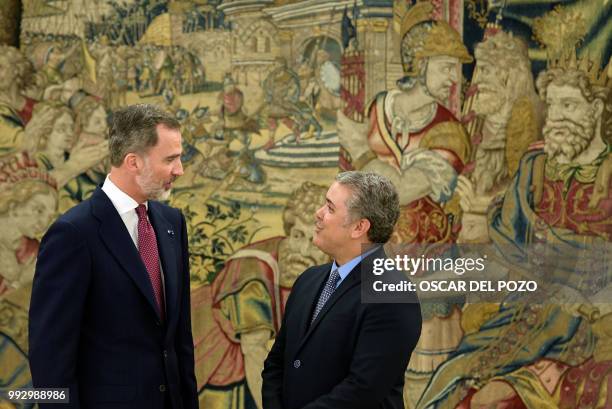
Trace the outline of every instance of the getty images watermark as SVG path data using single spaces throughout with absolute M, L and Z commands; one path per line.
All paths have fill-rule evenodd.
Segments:
M 566 303 L 612 302 L 608 294 L 601 293 L 605 288 L 609 291 L 612 280 L 609 259 L 610 249 L 608 244 L 570 251 L 566 249 L 542 244 L 525 246 L 461 245 L 418 245 L 386 244 L 383 251 L 374 252 L 361 263 L 362 301 L 368 303 L 385 302 L 444 302 L 463 303 L 516 301 Z
M 485 273 L 486 267 L 487 254 L 477 258 L 463 257 L 458 258 L 420 255 L 416 257 L 405 254 L 398 254 L 393 258 L 374 258 L 372 272 L 376 276 L 381 276 L 386 272 L 399 271 L 413 277 L 419 274 L 415 282 L 406 279 L 396 283 L 392 282 L 385 282 L 381 279 L 373 282 L 373 290 L 377 292 L 393 291 L 450 292 L 483 291 L 487 292 L 494 291 L 535 291 L 539 288 L 536 280 L 484 280 L 470 279 L 466 280 L 458 279 L 433 279 L 426 276 L 421 279 L 421 275 L 440 272 L 451 273 L 461 277 L 467 273 Z

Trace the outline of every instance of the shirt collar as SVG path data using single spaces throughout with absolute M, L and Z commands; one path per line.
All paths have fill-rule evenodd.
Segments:
M 122 215 L 132 211 L 137 208 L 139 204 L 133 198 L 123 191 L 113 183 L 108 174 L 102 187 L 102 188 L 113 204 L 119 214 Z M 145 206 L 148 210 L 148 202 L 144 202 Z
M 374 246 L 374 247 L 352 259 L 343 265 L 339 267 L 334 259 L 331 270 L 338 269 L 338 271 L 340 278 L 339 282 L 344 280 L 349 274 L 356 266 L 360 262 L 365 258 L 371 254 L 376 250 L 380 248 L 380 246 Z

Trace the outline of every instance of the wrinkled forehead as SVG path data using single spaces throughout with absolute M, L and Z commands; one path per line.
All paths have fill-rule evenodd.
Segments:
M 587 104 L 588 102 L 584 96 L 579 88 L 570 85 L 564 84 L 560 84 L 550 83 L 547 88 L 547 100 L 558 100 L 569 99 L 576 102 L 581 102 Z

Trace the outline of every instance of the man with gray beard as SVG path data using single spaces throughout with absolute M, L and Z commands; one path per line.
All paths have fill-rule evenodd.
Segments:
M 495 197 L 503 195 L 512 175 L 516 172 L 520 158 L 530 144 L 537 139 L 541 123 L 540 116 L 541 104 L 536 93 L 526 43 L 522 40 L 503 30 L 488 36 L 475 47 L 476 67 L 472 82 L 473 97 L 466 102 L 466 117 L 472 119 L 466 124 L 476 148 L 472 159 L 472 169 L 459 176 L 456 192 L 459 196 L 462 212 L 462 229 L 458 238 L 458 242 L 488 242 L 486 211 Z
M 583 107 L 583 109 L 566 112 L 555 107 L 550 109 L 543 129 L 544 141 L 544 151 L 550 159 L 555 160 L 561 164 L 570 164 L 576 159 L 584 165 L 592 159 L 592 155 L 587 155 L 582 159 L 578 158 L 588 147 L 593 152 L 604 149 L 604 142 L 601 138 L 601 130 L 595 131 L 598 119 L 596 110 Z M 567 89 L 553 88 L 548 95 L 551 102 L 564 100 L 572 97 L 572 93 Z M 599 134 L 592 147 L 590 147 L 592 140 Z
M 189 255 L 186 221 L 182 212 L 157 201 L 168 195 L 176 178 L 182 175 L 182 137 L 178 121 L 170 114 L 153 105 L 140 104 L 125 107 L 113 113 L 109 128 L 109 154 L 111 169 L 102 186 L 94 191 L 90 198 L 73 207 L 54 222 L 43 238 L 38 255 L 29 312 L 29 356 L 33 387 L 39 388 L 68 388 L 66 408 L 75 409 L 120 407 L 166 409 L 194 409 L 198 408 L 191 325 Z M 52 404 L 40 402 L 41 409 L 53 408 Z
M 200 393 L 199 399 L 201 407 L 206 407 L 212 402 L 238 402 L 237 408 L 249 407 L 253 401 L 258 408 L 262 408 L 261 387 L 261 372 L 272 341 L 279 329 L 288 296 L 297 276 L 310 266 L 327 262 L 329 257 L 313 245 L 312 238 L 315 212 L 325 200 L 326 188 L 306 181 L 292 193 L 282 213 L 284 236 L 276 236 L 247 245 L 229 257 L 224 266 L 210 286 L 203 286 L 192 293 L 194 316 L 194 336 L 196 347 L 196 371 Z M 199 324 L 209 317 L 211 301 L 215 325 L 209 327 Z M 207 303 L 200 300 L 212 299 Z

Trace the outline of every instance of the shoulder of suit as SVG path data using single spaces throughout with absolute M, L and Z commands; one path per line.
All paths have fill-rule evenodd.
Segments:
M 323 274 L 327 273 L 331 269 L 332 263 L 326 263 L 328 264 L 314 266 L 307 268 L 303 273 L 299 275 L 295 283 L 294 282 L 294 287 L 300 281 L 313 279 Z
M 63 221 L 68 222 L 74 225 L 78 225 L 92 220 L 91 211 L 91 200 L 86 200 L 74 206 L 58 217 L 57 221 Z
M 179 224 L 182 213 L 180 209 L 169 206 L 161 202 L 155 201 L 150 201 L 150 206 L 154 206 L 158 210 L 167 218 L 171 221 L 175 221 Z

